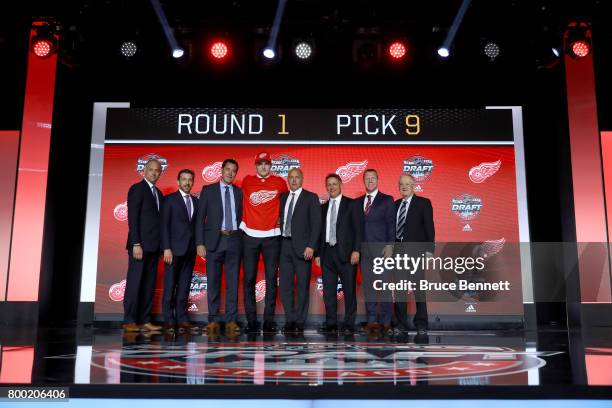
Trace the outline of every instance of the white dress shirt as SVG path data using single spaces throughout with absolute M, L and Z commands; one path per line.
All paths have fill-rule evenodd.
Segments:
M 342 197 L 342 194 L 340 194 L 335 198 L 330 198 L 328 202 L 329 204 L 326 217 L 326 228 L 325 243 L 329 243 L 330 226 L 330 222 L 332 205 L 335 200 L 336 204 L 336 226 L 337 224 L 339 209 Z M 336 232 L 337 234 L 337 229 Z
M 284 210 L 283 227 L 285 226 L 290 203 L 291 203 L 292 193 L 294 193 L 293 204 L 293 211 L 295 211 L 295 206 L 299 197 L 299 196 L 303 189 L 302 187 L 301 187 L 294 191 L 290 190 L 286 201 Z
M 193 216 L 194 210 L 194 204 L 190 194 L 185 193 L 181 190 L 179 188 L 178 192 L 179 191 L 182 197 L 185 204 L 186 206 L 186 197 L 189 197 L 187 198 L 190 202 L 191 206 L 191 212 L 189 215 L 189 219 L 191 220 Z
M 367 196 L 370 195 L 371 197 L 371 204 L 369 205 L 373 205 L 373 203 L 378 192 L 378 189 L 377 189 L 371 193 L 368 193 L 366 192 L 364 200 L 363 208 L 365 212 L 365 210 L 367 206 L 368 200 Z

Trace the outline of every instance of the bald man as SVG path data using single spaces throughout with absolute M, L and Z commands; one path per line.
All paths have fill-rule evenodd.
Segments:
M 318 244 L 321 230 L 322 218 L 320 203 L 317 195 L 302 188 L 304 176 L 300 168 L 293 168 L 288 175 L 289 191 L 282 194 L 280 210 L 281 244 L 279 278 L 281 300 L 285 311 L 286 321 L 283 331 L 287 333 L 299 333 L 303 332 L 308 312 L 310 282 L 313 256 Z M 297 302 L 295 302 L 294 289 L 294 280 L 296 281 L 297 291 Z

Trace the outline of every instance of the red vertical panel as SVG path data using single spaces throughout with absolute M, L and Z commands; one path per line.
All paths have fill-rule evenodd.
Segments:
M 50 144 L 54 89 L 56 70 L 57 54 L 42 60 L 29 52 L 25 99 L 18 172 L 8 286 L 7 301 L 37 301 L 38 297 L 45 205 Z
M 34 347 L 5 347 L 7 346 L 3 347 L 2 346 L 0 372 L 0 383 L 17 383 L 28 384 L 32 382 L 32 373 L 34 357 Z
M 612 242 L 612 130 L 607 132 L 601 132 L 601 139 L 602 155 L 604 178 L 604 183 L 606 203 L 606 212 L 608 231 L 608 242 Z
M 19 131 L 0 131 L 0 189 L 3 193 L 0 196 L 0 301 L 6 300 L 6 286 L 8 275 L 9 256 L 10 252 L 11 231 L 13 218 L 15 184 L 19 143 Z
M 600 141 L 598 126 L 593 59 L 592 53 L 582 59 L 574 59 L 566 53 L 565 60 L 572 173 L 577 241 L 583 243 L 594 242 L 603 243 L 607 242 L 606 215 L 604 197 Z M 581 257 L 580 266 L 581 302 L 611 302 L 611 297 L 609 272 L 604 268 L 596 268 L 588 264 L 588 257 Z

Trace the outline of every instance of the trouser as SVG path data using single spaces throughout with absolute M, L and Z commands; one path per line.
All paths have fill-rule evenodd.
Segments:
M 134 260 L 131 247 L 128 251 L 129 258 L 124 299 L 124 322 L 142 324 L 149 323 L 153 300 L 153 296 L 156 282 L 157 269 L 157 265 L 159 257 L 159 252 L 143 251 L 143 256 L 141 260 Z
M 280 286 L 280 295 L 284 310 L 287 322 L 293 322 L 302 325 L 306 322 L 308 313 L 311 272 L 312 270 L 312 261 L 306 261 L 303 257 L 299 257 L 295 252 L 293 247 L 291 238 L 282 238 L 281 244 L 279 276 Z M 297 289 L 297 303 L 295 300 L 294 281 Z
M 272 237 L 259 238 L 250 236 L 245 234 L 243 238 L 244 287 L 244 294 L 245 312 L 248 323 L 253 323 L 257 321 L 257 315 L 255 293 L 255 288 L 260 255 L 263 256 L 265 279 L 265 295 L 264 322 L 270 323 L 274 321 L 277 285 L 277 271 L 278 265 L 280 237 L 276 236 Z
M 235 234 L 231 235 L 221 235 L 218 244 L 214 251 L 207 251 L 206 256 L 207 282 L 208 322 L 218 322 L 222 320 L 219 315 L 220 297 L 222 282 L 222 271 L 225 272 L 226 289 L 225 306 L 225 322 L 236 322 L 237 318 L 238 288 L 238 284 L 241 258 L 242 254 L 242 238 L 241 234 Z
M 338 245 L 331 247 L 326 243 L 326 247 L 321 262 L 323 290 L 323 298 L 325 306 L 326 316 L 326 324 L 332 326 L 337 325 L 337 285 L 339 277 L 342 285 L 342 289 L 344 297 L 344 322 L 345 326 L 354 326 L 357 306 L 356 301 L 356 277 L 357 269 L 355 265 L 351 265 L 349 261 L 342 260 L 339 255 Z
M 173 325 L 178 322 L 179 324 L 189 322 L 187 311 L 187 304 L 195 261 L 195 251 L 188 251 L 185 255 L 179 256 L 173 256 L 173 262 L 169 265 L 164 263 L 164 286 L 162 300 L 162 309 L 165 323 L 169 325 Z

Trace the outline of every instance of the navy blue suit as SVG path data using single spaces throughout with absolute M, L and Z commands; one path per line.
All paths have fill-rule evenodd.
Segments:
M 195 245 L 194 228 L 197 217 L 198 199 L 191 195 L 192 215 L 188 214 L 186 201 L 179 190 L 165 197 L 162 212 L 162 218 L 161 233 L 163 250 L 171 249 L 173 256 L 172 264 L 164 264 L 164 286 L 162 300 L 162 308 L 165 324 L 170 325 L 188 323 L 187 304 L 195 261 Z
M 368 322 L 377 322 L 384 325 L 390 325 L 392 317 L 392 303 L 386 299 L 382 301 L 377 300 L 377 294 L 372 292 L 373 273 L 364 273 L 364 270 L 372 270 L 373 258 L 382 256 L 382 244 L 393 244 L 395 240 L 395 205 L 391 196 L 378 191 L 366 216 L 364 206 L 366 202 L 366 195 L 357 198 L 355 204 L 358 215 L 361 220 L 360 224 L 362 241 L 361 264 L 364 293 L 366 297 L 366 310 Z
M 150 316 L 156 279 L 157 269 L 161 239 L 160 234 L 160 214 L 154 193 L 144 178 L 142 181 L 131 186 L 128 192 L 128 223 L 129 229 L 126 247 L 128 251 L 128 268 L 124 301 L 124 323 L 144 324 L 150 322 Z M 143 256 L 141 260 L 134 260 L 133 255 L 133 244 L 140 244 L 143 251 Z M 154 187 L 158 197 L 160 209 L 163 205 L 163 194 L 158 188 Z
M 203 187 L 200 194 L 198 216 L 196 227 L 196 245 L 205 245 L 206 251 L 208 317 L 209 322 L 218 322 L 222 320 L 219 314 L 222 271 L 225 270 L 226 287 L 225 322 L 237 322 L 238 289 L 239 274 L 242 251 L 242 232 L 238 228 L 242 220 L 242 202 L 243 198 L 241 189 L 232 185 L 228 193 L 234 197 L 233 217 L 229 214 L 225 214 L 224 202 L 222 196 L 221 182 Z M 227 230 L 223 224 L 224 216 L 231 217 L 231 229 Z

